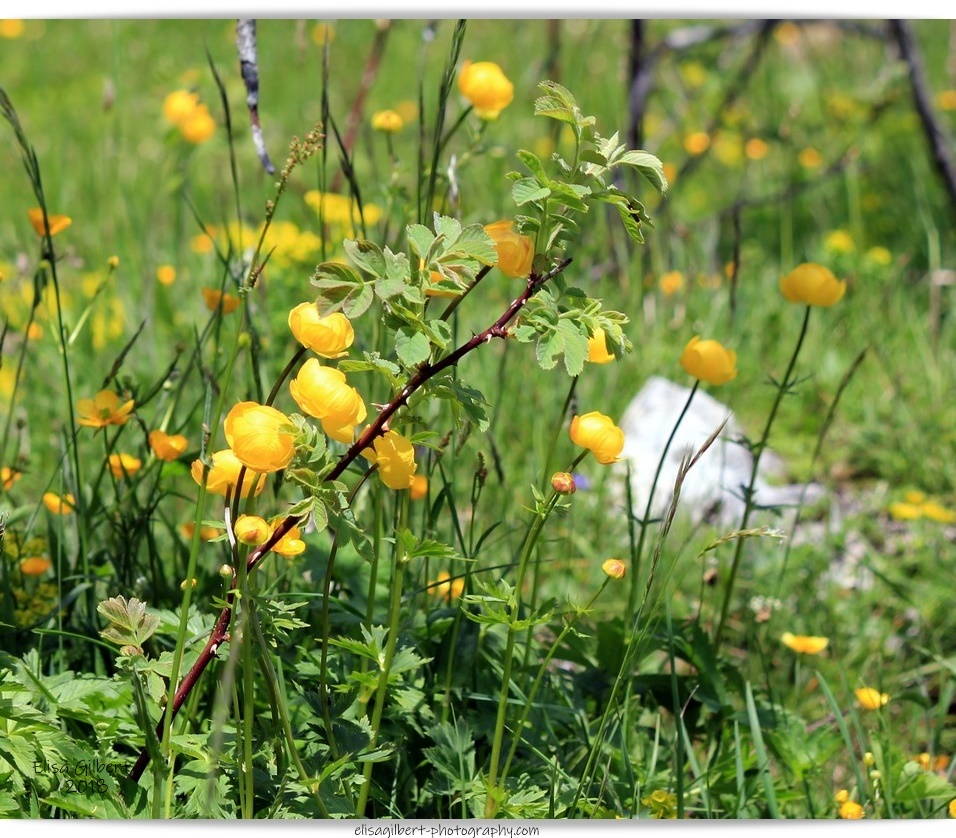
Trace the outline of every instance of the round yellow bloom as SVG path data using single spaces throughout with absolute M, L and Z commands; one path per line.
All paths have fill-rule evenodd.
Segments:
M 889 695 L 881 692 L 871 687 L 865 687 L 855 690 L 855 694 L 858 701 L 863 708 L 869 710 L 878 710 L 889 702 Z
M 716 340 L 701 340 L 698 335 L 688 342 L 683 351 L 680 362 L 685 371 L 694 377 L 712 385 L 721 385 L 735 378 L 737 374 L 735 352 L 724 347 Z
M 287 557 L 292 557 L 300 554 L 306 550 L 306 543 L 301 539 L 301 532 L 299 526 L 293 526 L 271 549 L 271 551 Z M 274 521 L 273 527 L 280 522 Z
M 757 138 L 751 138 L 746 143 L 744 148 L 746 157 L 751 160 L 758 161 L 766 157 L 769 150 L 769 146 L 764 140 Z
M 208 526 L 200 526 L 199 538 L 204 541 L 210 541 L 218 537 L 222 534 L 222 530 L 216 527 Z M 191 541 L 195 528 L 195 523 L 191 521 L 183 524 L 180 528 L 181 533 L 187 541 Z
M 288 321 L 291 330 L 297 341 L 310 349 L 321 357 L 332 359 L 347 355 L 347 348 L 351 346 L 354 340 L 354 330 L 351 323 L 345 315 L 338 311 L 323 317 L 314 303 L 301 303 L 290 311 Z
M 182 435 L 170 435 L 161 430 L 153 430 L 148 435 L 148 441 L 151 448 L 158 459 L 166 461 L 173 461 L 184 453 L 188 444 L 187 438 Z
M 937 502 L 930 500 L 922 504 L 921 509 L 922 515 L 938 523 L 948 524 L 956 522 L 956 512 L 946 508 Z
M 473 105 L 478 116 L 485 120 L 495 120 L 502 110 L 512 102 L 514 97 L 514 87 L 498 65 L 492 62 L 476 62 L 466 61 L 459 75 L 458 82 L 459 90 Z
M 126 453 L 114 453 L 109 456 L 108 463 L 111 473 L 115 478 L 120 479 L 133 476 L 142 467 L 142 461 L 138 458 Z
M 0 483 L 4 491 L 11 489 L 15 482 L 22 476 L 22 472 L 15 468 L 5 466 L 0 469 Z
M 502 220 L 485 226 L 485 231 L 494 241 L 498 256 L 497 267 L 507 276 L 513 278 L 526 278 L 530 274 L 534 257 L 534 243 L 531 238 L 514 232 L 513 221 Z
M 134 400 L 130 399 L 121 405 L 119 396 L 112 390 L 102 390 L 91 399 L 87 398 L 77 401 L 78 424 L 83 426 L 99 428 L 109 425 L 125 425 L 134 406 Z
M 680 271 L 671 271 L 664 274 L 660 277 L 659 283 L 661 291 L 665 296 L 671 296 L 684 289 L 685 281 L 683 275 Z
M 51 561 L 47 558 L 41 557 L 30 557 L 20 562 L 20 569 L 23 574 L 27 576 L 39 576 L 46 572 L 52 565 Z
M 593 335 L 588 339 L 588 361 L 595 364 L 604 364 L 609 363 L 615 360 L 615 356 L 608 351 L 606 341 L 606 335 L 603 329 L 596 328 Z
M 464 591 L 465 581 L 460 577 L 454 578 L 446 571 L 441 571 L 437 576 L 436 580 L 429 583 L 428 589 L 431 594 L 447 602 L 460 598 Z
M 334 439 L 347 444 L 353 442 L 354 426 L 365 420 L 367 413 L 365 403 L 356 389 L 347 384 L 345 374 L 336 368 L 323 366 L 314 358 L 310 358 L 303 365 L 295 379 L 290 382 L 290 393 L 303 412 L 321 420 L 325 433 Z
M 372 117 L 371 124 L 374 130 L 386 133 L 394 133 L 400 131 L 404 124 L 401 116 L 394 110 L 390 109 L 376 112 Z
M 414 457 L 414 449 L 410 441 L 397 432 L 390 430 L 383 435 L 376 438 L 373 443 L 373 448 L 365 448 L 361 454 L 372 463 L 377 465 L 382 482 L 389 488 L 398 490 L 411 488 L 417 466 Z
M 203 288 L 201 291 L 206 305 L 209 310 L 215 312 L 219 308 L 221 303 L 223 314 L 229 314 L 236 310 L 240 303 L 239 298 L 227 292 L 225 294 L 217 289 Z
M 156 279 L 165 286 L 170 286 L 175 282 L 177 275 L 175 268 L 171 265 L 165 264 L 158 267 L 156 271 Z
M 855 248 L 855 244 L 853 239 L 849 232 L 843 229 L 838 229 L 829 233 L 826 237 L 824 243 L 824 247 L 828 250 L 840 254 L 847 254 L 853 252 Z
M 208 472 L 207 483 L 207 491 L 213 494 L 224 495 L 235 490 L 239 475 L 243 465 L 232 450 L 227 448 L 216 452 L 211 455 L 212 465 Z M 265 484 L 265 475 L 245 474 L 240 496 L 245 499 L 255 486 L 255 496 L 261 492 Z M 191 474 L 194 480 L 198 485 L 202 485 L 203 469 L 203 462 L 198 458 L 191 464 Z
M 849 793 L 846 789 L 842 789 L 837 791 L 834 798 L 836 802 L 841 804 L 849 800 Z
M 171 92 L 165 98 L 163 104 L 163 115 L 166 120 L 173 125 L 178 126 L 182 125 L 185 120 L 190 117 L 199 105 L 199 98 L 197 93 L 182 89 Z
M 839 812 L 840 817 L 844 819 L 860 819 L 864 818 L 865 814 L 862 806 L 854 801 L 848 800 L 840 805 Z
M 216 122 L 205 105 L 199 104 L 182 122 L 179 126 L 180 132 L 184 139 L 193 144 L 200 144 L 209 140 L 214 134 L 216 130 Z
M 920 505 L 904 502 L 894 502 L 889 505 L 888 509 L 890 516 L 896 520 L 918 520 L 922 515 L 922 509 Z
M 821 636 L 812 636 L 794 635 L 789 632 L 785 632 L 781 637 L 781 642 L 793 651 L 798 653 L 812 655 L 817 654 L 826 649 L 829 643 L 829 639 Z
M 699 131 L 691 133 L 685 138 L 683 143 L 685 151 L 692 156 L 697 156 L 704 153 L 710 147 L 711 139 L 706 132 Z
M 291 423 L 287 416 L 275 408 L 253 402 L 240 402 L 232 407 L 224 422 L 224 431 L 227 442 L 239 461 L 251 470 L 262 473 L 271 473 L 286 467 L 295 455 L 295 433 L 287 428 Z
M 420 500 L 426 498 L 428 491 L 428 478 L 423 475 L 415 475 L 410 488 L 410 498 L 413 500 Z
M 622 560 L 614 558 L 609 558 L 602 563 L 602 571 L 609 577 L 616 580 L 624 578 L 626 571 L 626 565 Z
M 846 281 L 838 280 L 828 268 L 815 263 L 803 263 L 781 279 L 780 288 L 785 298 L 791 302 L 801 302 L 813 306 L 828 307 L 833 305 L 845 295 Z
M 54 514 L 66 515 L 71 513 L 75 510 L 76 504 L 75 497 L 70 493 L 65 493 L 62 497 L 52 492 L 46 492 L 42 497 L 42 501 L 48 510 Z
M 261 517 L 252 515 L 242 515 L 235 521 L 234 530 L 236 537 L 241 543 L 252 546 L 258 546 L 266 541 L 271 535 L 273 531 L 272 527 Z
M 865 255 L 866 259 L 880 266 L 885 267 L 891 264 L 893 257 L 890 251 L 886 248 L 882 246 L 874 246 L 866 251 Z
M 805 168 L 809 169 L 818 167 L 822 162 L 823 158 L 819 151 L 811 147 L 809 147 L 802 150 L 798 156 L 798 162 Z
M 68 227 L 72 224 L 72 219 L 68 216 L 61 214 L 48 214 L 47 219 L 49 226 L 49 236 L 54 236 Z M 43 210 L 39 207 L 28 209 L 28 218 L 36 233 L 41 237 L 47 235 L 47 226 L 44 222 Z
M 948 810 L 950 818 L 956 818 L 956 797 L 948 803 Z M 954 109 L 956 109 L 956 104 L 954 104 Z
M 573 417 L 570 428 L 570 437 L 575 444 L 591 451 L 599 463 L 607 465 L 616 462 L 623 449 L 625 440 L 623 431 L 607 416 L 599 412 L 591 412 L 586 414 Z
M 576 483 L 572 474 L 565 472 L 557 472 L 552 475 L 551 482 L 552 489 L 557 493 L 561 495 L 570 495 L 575 493 L 576 489 Z
M 30 326 L 27 331 L 27 336 L 28 340 L 37 340 L 43 336 L 43 328 L 38 323 L 34 322 Z
M 23 19 L 4 19 L 0 21 L 0 37 L 13 40 L 21 37 L 25 30 L 25 25 Z
M 107 261 L 108 267 L 114 270 L 118 269 L 120 262 L 119 257 L 115 255 L 111 255 Z

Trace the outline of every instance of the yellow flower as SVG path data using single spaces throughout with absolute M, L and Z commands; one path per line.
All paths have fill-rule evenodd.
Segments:
M 842 819 L 862 819 L 865 813 L 861 805 L 851 800 L 846 800 L 840 805 L 839 814 Z
M 937 96 L 937 101 L 938 107 L 942 110 L 956 110 L 956 90 L 946 90 L 940 92 Z
M 346 316 L 340 312 L 335 312 L 324 317 L 320 314 L 316 304 L 306 302 L 298 305 L 290 311 L 288 321 L 291 331 L 299 343 L 309 348 L 319 356 L 331 359 L 343 357 L 348 354 L 346 350 L 354 342 L 354 331 L 352 325 Z
M 203 287 L 202 293 L 206 306 L 210 311 L 215 312 L 220 306 L 220 300 L 223 314 L 229 314 L 236 310 L 240 303 L 239 298 L 227 292 L 224 294 L 219 290 Z
M 376 112 L 372 117 L 371 124 L 374 130 L 386 133 L 395 133 L 402 129 L 404 122 L 399 114 L 393 110 L 390 109 Z
M 464 591 L 465 580 L 459 577 L 453 579 L 447 571 L 441 571 L 434 582 L 429 582 L 428 591 L 438 598 L 449 602 L 460 598 Z
M 904 499 L 907 504 L 923 504 L 927 499 L 925 493 L 918 490 L 909 490 L 904 495 Z
M 664 274 L 660 277 L 659 283 L 661 291 L 665 296 L 671 296 L 683 289 L 685 282 L 683 275 L 680 271 L 671 271 Z
M 134 400 L 130 399 L 121 405 L 119 396 L 112 390 L 102 390 L 92 398 L 81 399 L 77 402 L 78 424 L 86 427 L 100 428 L 109 425 L 125 425 L 134 406 Z
M 809 147 L 802 150 L 798 156 L 798 162 L 805 168 L 811 169 L 820 166 L 822 162 L 822 155 L 815 148 Z
M 762 160 L 767 154 L 769 150 L 769 146 L 764 140 L 757 138 L 752 138 L 746 142 L 744 150 L 748 159 L 756 161 Z
M 119 257 L 115 255 L 111 255 L 107 261 L 108 267 L 113 270 L 118 269 L 120 262 Z
M 47 509 L 54 514 L 66 515 L 71 513 L 75 510 L 76 504 L 75 497 L 69 493 L 65 493 L 62 497 L 52 492 L 47 492 L 42 496 L 42 500 Z
M 494 241 L 498 256 L 497 267 L 507 276 L 513 278 L 526 278 L 530 274 L 534 257 L 534 243 L 531 238 L 514 232 L 513 221 L 503 220 L 484 226 L 485 231 Z
M 946 524 L 956 522 L 956 513 L 951 510 L 947 509 L 937 502 L 930 500 L 922 504 L 921 509 L 922 515 L 936 522 Z
M 182 435 L 170 435 L 161 430 L 153 430 L 148 435 L 148 441 L 151 448 L 158 459 L 166 461 L 173 461 L 184 453 L 188 444 L 187 438 Z
M 697 156 L 705 152 L 709 147 L 711 143 L 711 139 L 706 132 L 698 131 L 690 134 L 685 138 L 683 143 L 685 151 L 692 156 Z
M 849 793 L 846 789 L 842 789 L 837 791 L 834 798 L 835 802 L 841 804 L 846 802 L 849 798 Z
M 889 505 L 888 509 L 890 516 L 896 520 L 915 520 L 920 518 L 922 514 L 922 508 L 916 504 L 901 502 L 894 502 Z
M 956 798 L 950 801 L 948 808 L 949 816 L 952 818 L 956 818 Z M 954 105 L 954 109 L 956 109 L 956 105 Z
M 606 335 L 603 329 L 599 328 L 595 329 L 594 333 L 588 340 L 588 361 L 595 364 L 605 364 L 615 360 L 615 356 L 608 352 L 606 341 Z
M 833 305 L 845 296 L 846 282 L 837 279 L 829 269 L 816 263 L 803 263 L 781 279 L 780 288 L 785 298 L 791 302 L 802 302 L 812 306 L 828 307 Z
M 877 265 L 884 267 L 890 265 L 893 260 L 892 254 L 887 248 L 880 246 L 875 246 L 867 250 L 865 254 L 866 259 Z
M 287 416 L 275 408 L 249 401 L 234 405 L 224 420 L 224 431 L 227 442 L 241 463 L 256 472 L 269 473 L 285 468 L 295 455 L 295 433 L 287 427 L 291 424 Z
M 819 653 L 826 649 L 829 643 L 829 639 L 821 636 L 814 636 L 794 635 L 789 632 L 785 632 L 781 637 L 781 642 L 791 650 L 798 653 L 810 655 L 814 655 Z
M 287 557 L 298 555 L 305 551 L 306 547 L 304 542 L 301 538 L 301 532 L 299 526 L 293 526 L 271 549 L 271 551 Z M 273 527 L 279 523 L 275 520 Z
M 597 411 L 578 416 L 573 416 L 570 428 L 570 437 L 575 444 L 591 451 L 599 463 L 607 465 L 616 462 L 624 446 L 624 432 L 607 416 Z
M 214 134 L 216 130 L 216 122 L 205 105 L 199 104 L 184 120 L 179 126 L 180 132 L 184 139 L 193 144 L 200 144 L 209 140 Z
M 864 687 L 855 690 L 855 694 L 858 701 L 863 708 L 869 710 L 876 710 L 887 704 L 889 700 L 889 695 L 881 692 L 871 687 Z
M 210 526 L 201 526 L 199 533 L 200 539 L 204 541 L 209 541 L 219 537 L 222 533 L 222 529 Z M 191 521 L 183 524 L 180 528 L 181 533 L 187 541 L 191 541 L 195 528 L 195 523 Z
M 141 468 L 142 463 L 140 459 L 126 453 L 114 453 L 109 456 L 108 461 L 109 467 L 112 474 L 115 478 L 120 479 L 132 476 Z
M 5 466 L 0 469 L 0 484 L 5 492 L 11 489 L 15 482 L 19 480 L 22 474 L 18 469 Z
M 414 458 L 414 449 L 410 441 L 395 431 L 389 430 L 383 435 L 376 438 L 373 443 L 373 448 L 365 448 L 360 454 L 377 466 L 382 482 L 389 488 L 398 490 L 412 488 L 417 465 Z
M 497 64 L 490 62 L 476 62 L 466 61 L 459 75 L 458 82 L 459 90 L 473 105 L 478 116 L 485 120 L 495 120 L 502 110 L 512 102 L 514 97 L 514 87 Z
M 837 229 L 828 234 L 825 240 L 824 245 L 827 250 L 840 254 L 847 254 L 852 252 L 855 248 L 854 242 L 852 237 L 847 230 Z
M 23 574 L 29 576 L 39 576 L 46 572 L 52 565 L 49 559 L 42 557 L 30 557 L 20 562 L 20 569 Z
M 656 819 L 675 819 L 677 816 L 677 798 L 676 794 L 667 792 L 662 789 L 658 789 L 648 796 L 641 799 L 641 804 L 648 807 L 651 811 L 652 817 Z
M 311 36 L 313 43 L 322 46 L 327 43 L 334 41 L 335 31 L 333 24 L 323 22 L 319 22 L 314 25 L 311 32 Z
M 43 333 L 43 328 L 37 322 L 32 323 L 27 331 L 27 338 L 30 340 L 36 340 L 42 337 Z
M 180 126 L 189 118 L 199 105 L 199 98 L 197 93 L 182 89 L 169 93 L 165 98 L 163 104 L 163 116 L 171 125 Z
M 24 21 L 20 19 L 2 19 L 0 22 L 0 37 L 13 40 L 21 37 L 25 29 Z
M 303 365 L 295 379 L 290 382 L 290 393 L 303 412 L 321 420 L 325 433 L 334 439 L 349 444 L 353 441 L 354 426 L 365 420 L 367 413 L 365 403 L 356 389 L 347 384 L 345 374 L 336 368 L 322 366 L 316 358 L 310 358 Z
M 724 347 L 716 340 L 701 340 L 698 335 L 688 342 L 683 351 L 680 362 L 685 371 L 696 378 L 713 385 L 721 385 L 735 378 L 737 374 L 735 352 Z
M 420 500 L 426 498 L 428 491 L 428 478 L 423 475 L 415 475 L 410 488 L 410 498 L 413 500 Z
M 616 580 L 624 578 L 626 571 L 626 565 L 622 560 L 614 558 L 609 558 L 602 563 L 602 571 L 609 577 Z
M 175 281 L 177 276 L 175 268 L 171 265 L 165 264 L 158 267 L 156 271 L 156 279 L 165 286 L 171 286 Z
M 68 227 L 72 224 L 72 219 L 68 216 L 61 214 L 50 214 L 46 217 L 49 224 L 49 236 L 54 236 Z M 32 226 L 39 236 L 45 236 L 47 232 L 47 227 L 44 221 L 43 210 L 39 207 L 28 209 L 28 217 Z
M 211 230 L 207 233 L 201 233 L 194 236 L 190 239 L 190 249 L 195 253 L 202 254 L 211 252 L 214 248 L 215 243 L 212 237 L 213 230 Z
M 213 494 L 224 495 L 235 490 L 239 475 L 243 465 L 232 450 L 227 448 L 216 452 L 211 455 L 212 465 L 208 472 L 207 483 L 207 491 Z M 255 495 L 260 493 L 265 484 L 265 475 L 245 474 L 243 480 L 241 494 L 241 498 L 246 498 L 255 485 Z M 202 485 L 203 465 L 202 460 L 198 459 L 191 464 L 191 474 L 194 480 L 198 485 Z
M 258 546 L 268 540 L 274 530 L 262 517 L 251 515 L 242 515 L 235 521 L 234 530 L 236 537 L 241 543 L 252 546 Z

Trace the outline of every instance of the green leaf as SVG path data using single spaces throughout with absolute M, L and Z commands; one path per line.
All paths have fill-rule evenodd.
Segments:
M 907 761 L 902 767 L 900 774 L 900 781 L 894 794 L 895 802 L 914 802 L 930 799 L 943 799 L 948 800 L 956 798 L 956 787 L 945 779 L 935 773 L 926 771 L 917 763 L 913 761 Z
M 540 335 L 536 348 L 536 355 L 539 366 L 544 370 L 548 370 L 552 369 L 556 366 L 558 357 L 563 353 L 565 346 L 565 338 L 560 332 L 554 331 L 550 331 Z
M 522 178 L 514 183 L 512 190 L 512 196 L 516 205 L 519 206 L 548 197 L 552 193 L 548 187 L 542 186 L 534 178 Z
M 567 373 L 571 376 L 577 376 L 583 372 L 585 360 L 587 356 L 587 348 L 588 340 L 586 331 L 574 321 L 569 319 L 561 319 L 558 325 L 558 330 L 564 338 L 564 362 Z
M 407 235 L 414 251 L 419 257 L 424 259 L 428 254 L 436 237 L 428 228 L 420 224 L 414 224 L 407 227 Z
M 360 269 L 373 276 L 378 277 L 384 276 L 386 271 L 386 262 L 381 249 L 372 241 L 361 239 L 359 240 L 345 240 L 343 246 L 346 254 L 350 261 Z
M 666 194 L 669 185 L 663 170 L 663 166 L 660 160 L 654 155 L 642 150 L 633 150 L 625 153 L 620 159 L 621 164 L 635 167 L 655 188 L 661 195 Z
M 487 233 L 481 224 L 476 223 L 467 226 L 462 230 L 455 241 L 449 244 L 447 252 L 462 258 L 472 259 L 484 265 L 494 265 L 497 261 L 497 252 L 494 241 Z
M 522 149 L 515 154 L 518 158 L 528 169 L 539 182 L 543 184 L 548 183 L 549 179 L 540 160 L 536 155 L 529 151 Z
M 428 360 L 431 352 L 431 346 L 426 336 L 421 332 L 408 327 L 402 327 L 397 330 L 396 337 L 396 353 L 399 359 L 407 368 L 412 369 Z

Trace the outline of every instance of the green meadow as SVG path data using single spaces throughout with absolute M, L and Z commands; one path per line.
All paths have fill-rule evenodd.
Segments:
M 236 20 L 0 20 L 0 816 L 7 818 L 956 818 L 956 610 L 952 609 L 956 559 L 956 59 L 952 21 L 260 20 L 253 31 Z M 752 471 L 732 490 L 742 512 L 731 521 L 688 503 L 713 437 L 683 459 L 676 479 L 661 480 L 660 457 L 623 458 L 625 408 L 654 375 L 689 388 L 686 411 L 707 393 L 732 409 Z M 808 487 L 788 509 L 762 502 L 757 466 L 782 461 L 778 482 Z M 649 482 L 660 508 L 634 500 L 633 477 Z

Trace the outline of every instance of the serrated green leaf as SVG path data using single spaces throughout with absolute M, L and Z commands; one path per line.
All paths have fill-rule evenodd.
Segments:
M 559 321 L 558 329 L 564 338 L 564 363 L 567 373 L 571 376 L 577 376 L 583 372 L 585 360 L 588 353 L 588 341 L 586 332 L 574 321 L 567 319 Z
M 484 265 L 491 265 L 497 262 L 497 252 L 494 241 L 487 233 L 482 225 L 476 223 L 467 226 L 461 230 L 454 242 L 449 243 L 446 252 L 449 256 L 453 254 L 459 258 L 472 259 Z
M 514 183 L 512 190 L 512 197 L 516 205 L 519 206 L 548 197 L 552 191 L 547 187 L 541 186 L 534 178 L 522 178 Z
M 407 368 L 411 369 L 428 360 L 431 352 L 431 346 L 426 336 L 420 331 L 407 327 L 403 327 L 397 330 L 395 339 L 396 353 L 399 359 Z
M 558 357 L 564 352 L 565 343 L 565 339 L 563 335 L 556 331 L 548 331 L 539 337 L 536 347 L 536 355 L 539 366 L 544 370 L 548 370 L 552 369 L 556 366 Z
M 666 194 L 669 185 L 663 170 L 663 166 L 660 160 L 654 155 L 648 152 L 640 150 L 633 150 L 625 153 L 619 160 L 620 164 L 635 167 L 655 188 L 661 195 Z
M 454 242 L 460 237 L 462 230 L 462 226 L 456 219 L 435 213 L 435 230 L 436 234 L 444 236 L 448 242 Z
M 450 343 L 452 336 L 452 328 L 448 321 L 437 319 L 427 320 L 426 327 L 431 342 L 442 349 L 446 348 Z
M 543 165 L 537 155 L 525 149 L 521 149 L 516 154 L 517 157 L 540 183 L 544 184 L 548 183 L 549 179 L 546 173 Z
M 404 278 L 389 278 L 377 280 L 373 283 L 376 295 L 383 300 L 388 300 L 403 295 L 406 289 L 406 282 Z
M 384 277 L 386 270 L 386 260 L 380 247 L 372 241 L 362 239 L 358 240 L 344 240 L 343 245 L 346 255 L 355 266 L 369 274 L 376 277 Z
M 428 254 L 436 237 L 435 234 L 422 224 L 414 224 L 407 227 L 407 233 L 409 241 L 414 251 L 419 257 L 424 259 Z

